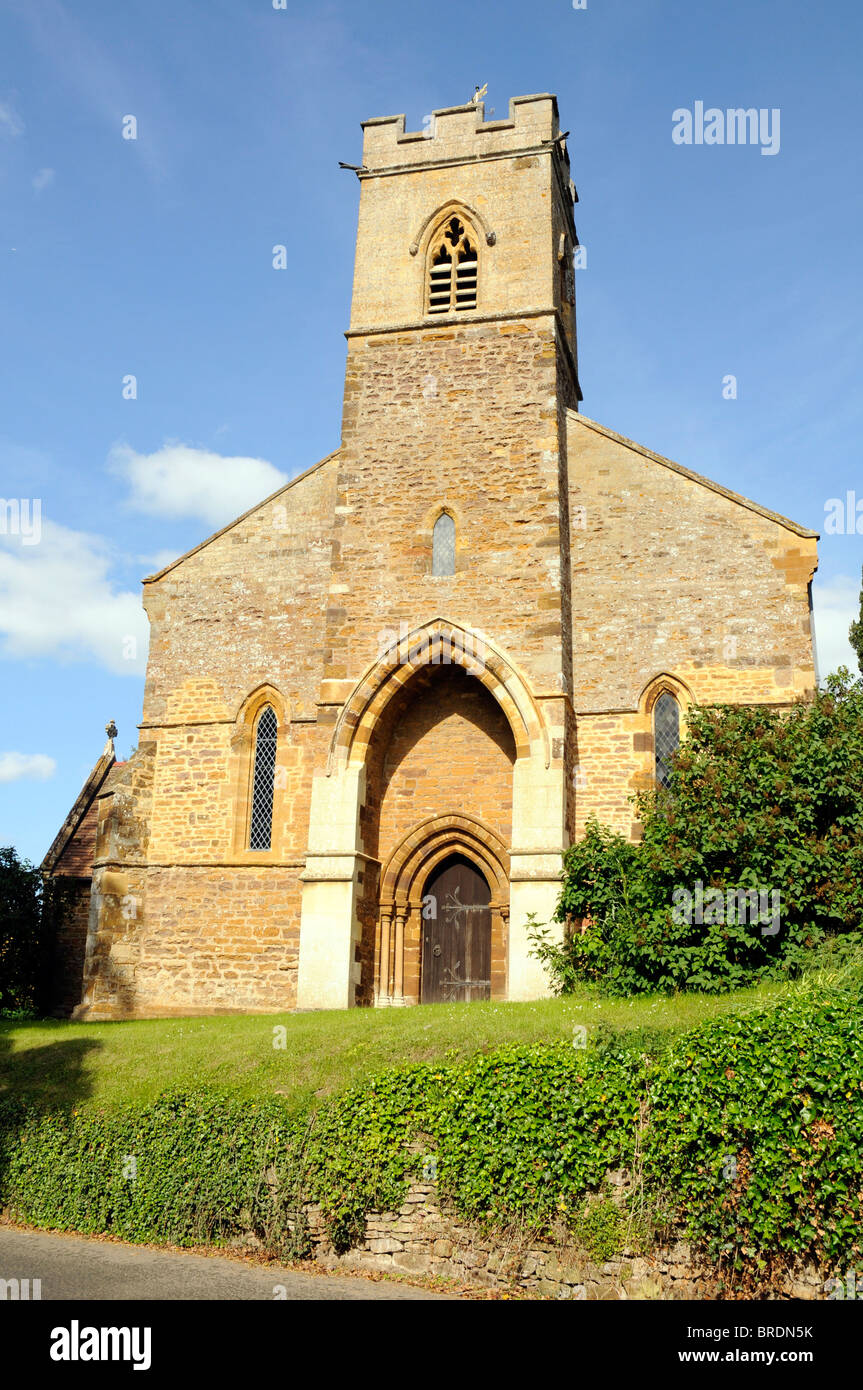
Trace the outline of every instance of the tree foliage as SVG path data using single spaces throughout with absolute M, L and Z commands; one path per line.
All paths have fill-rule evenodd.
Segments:
M 860 600 L 860 611 L 858 617 L 851 624 L 849 630 L 849 641 L 857 656 L 859 670 L 863 675 L 863 587 L 861 587 Z
M 0 852 L 0 1014 L 38 1014 L 46 1012 L 50 1004 L 51 975 L 56 928 L 65 906 L 64 883 L 44 882 L 40 869 L 20 858 L 13 847 L 1 847 Z
M 677 754 L 669 788 L 637 797 L 643 837 L 636 845 L 595 822 L 565 856 L 563 885 L 556 918 L 570 928 L 562 949 L 545 930 L 536 932 L 535 947 L 561 993 L 584 981 L 595 981 L 612 994 L 692 989 L 718 992 L 798 970 L 808 950 L 827 936 L 859 928 L 863 919 L 863 684 L 842 670 L 809 702 L 782 713 L 763 707 L 731 706 L 696 708 L 690 713 L 687 738 Z

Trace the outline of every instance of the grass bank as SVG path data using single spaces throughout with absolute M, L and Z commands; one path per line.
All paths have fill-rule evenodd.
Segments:
M 59 1108 L 74 1106 L 82 1110 L 128 1103 L 148 1104 L 168 1088 L 217 1087 L 251 1099 L 282 1098 L 288 1109 L 300 1109 L 391 1068 L 417 1063 L 458 1062 L 511 1044 L 558 1043 L 571 1037 L 577 1025 L 587 1028 L 588 1039 L 603 1031 L 643 1034 L 645 1041 L 670 1038 L 704 1022 L 751 1009 L 785 995 L 788 985 L 765 985 L 720 996 L 690 994 L 610 1000 L 588 993 L 527 1003 L 435 1005 L 401 1010 L 356 1010 L 302 1014 L 230 1016 L 96 1023 L 0 1020 L 0 1095 Z

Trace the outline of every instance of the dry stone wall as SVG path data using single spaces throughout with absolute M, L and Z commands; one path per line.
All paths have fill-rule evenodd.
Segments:
M 669 1247 L 658 1246 L 648 1254 L 629 1251 L 599 1264 L 576 1246 L 537 1239 L 526 1232 L 484 1234 L 455 1216 L 439 1202 L 436 1184 L 414 1183 L 398 1212 L 371 1213 L 367 1218 L 362 1240 L 350 1251 L 338 1255 L 329 1242 L 319 1208 L 308 1207 L 305 1213 L 315 1261 L 332 1270 L 372 1271 L 407 1276 L 443 1278 L 478 1287 L 515 1290 L 528 1295 L 592 1301 L 626 1299 L 710 1299 L 719 1296 L 722 1268 L 700 1258 L 688 1243 L 679 1240 Z M 770 1296 L 800 1299 L 825 1298 L 825 1276 L 812 1266 L 791 1268 L 770 1291 Z

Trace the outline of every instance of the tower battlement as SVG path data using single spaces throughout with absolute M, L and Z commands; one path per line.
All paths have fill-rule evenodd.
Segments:
M 486 121 L 484 103 L 447 108 L 431 113 L 421 131 L 405 131 L 405 114 L 368 120 L 362 123 L 364 133 L 363 156 L 364 172 L 375 173 L 426 164 L 456 162 L 509 153 L 516 154 L 550 145 L 560 136 L 556 97 L 550 93 L 510 98 L 508 118 Z

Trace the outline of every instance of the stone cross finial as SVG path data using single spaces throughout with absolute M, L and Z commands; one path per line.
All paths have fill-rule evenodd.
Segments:
M 104 753 L 114 753 L 113 740 L 117 736 L 118 730 L 115 721 L 112 719 L 105 725 L 105 730 L 108 737 Z

